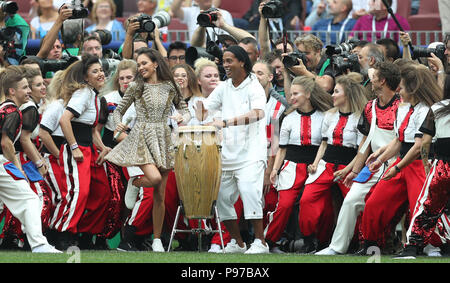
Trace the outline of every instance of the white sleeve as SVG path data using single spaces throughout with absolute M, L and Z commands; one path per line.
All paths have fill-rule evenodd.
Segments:
M 251 85 L 250 90 L 249 88 L 250 93 L 249 97 L 251 108 L 252 109 L 256 109 L 265 110 L 266 103 L 267 99 L 266 100 L 265 92 L 263 88 L 259 82 L 255 80 Z
M 326 140 L 327 142 L 328 138 L 327 133 L 329 126 L 329 122 L 330 116 L 331 116 L 329 111 L 328 110 L 325 114 L 325 115 L 322 122 L 321 129 L 322 137 L 322 141 Z
M 220 83 L 213 91 L 203 102 L 203 104 L 206 110 L 211 111 L 220 111 L 222 107 L 223 92 L 224 86 L 225 88 L 225 83 Z
M 62 105 L 58 103 L 51 103 L 46 109 L 42 115 L 41 122 L 40 121 L 41 128 L 45 129 L 45 130 L 49 131 L 50 134 L 54 132 L 59 126 L 59 122 L 62 111 L 61 107 Z
M 279 145 L 282 146 L 284 146 L 288 145 L 291 131 L 291 125 L 290 120 L 287 115 L 283 121 L 281 126 L 280 133 Z
M 69 101 L 67 105 L 67 109 L 73 113 L 77 118 L 88 108 L 90 100 L 90 96 L 89 93 L 87 93 L 86 89 L 80 89 L 76 91 L 75 91 Z

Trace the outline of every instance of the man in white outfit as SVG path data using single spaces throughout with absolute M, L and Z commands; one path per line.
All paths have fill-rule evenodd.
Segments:
M 0 156 L 0 161 L 2 165 L 0 168 L 0 200 L 19 221 L 24 227 L 24 231 L 33 253 L 62 253 L 49 244 L 42 232 L 41 209 L 40 201 L 38 195 L 34 193 L 29 184 L 20 162 L 15 155 L 15 151 L 14 144 L 20 136 L 22 124 L 22 116 L 19 110 L 20 105 L 26 103 L 30 98 L 31 92 L 27 80 L 25 79 L 22 67 L 14 66 L 9 66 L 0 77 L 0 85 L 2 85 L 6 100 L 0 106 L 1 149 Z M 35 164 L 38 169 L 45 164 Z
M 262 253 L 269 253 L 269 248 L 264 239 L 263 228 L 263 184 L 267 158 L 267 142 L 264 118 L 265 114 L 266 98 L 265 92 L 255 75 L 251 73 L 252 67 L 250 60 L 246 52 L 242 47 L 235 45 L 227 48 L 223 55 L 223 65 L 228 79 L 214 90 L 205 101 L 199 101 L 196 106 L 197 117 L 205 119 L 208 112 L 221 111 L 223 120 L 215 120 L 212 124 L 219 128 L 223 128 L 222 155 L 222 175 L 217 204 L 219 214 L 231 236 L 231 240 L 225 248 L 225 253 L 245 253 L 249 254 Z M 244 208 L 244 218 L 250 220 L 253 226 L 255 234 L 255 240 L 247 251 L 246 244 L 241 237 L 234 205 L 240 195 Z

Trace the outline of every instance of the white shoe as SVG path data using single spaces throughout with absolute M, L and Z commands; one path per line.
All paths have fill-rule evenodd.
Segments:
M 226 246 L 224 249 L 225 253 L 245 253 L 247 250 L 246 244 L 244 241 L 244 247 L 240 247 L 237 243 L 235 239 L 231 239 L 231 240 Z
M 436 247 L 430 244 L 428 244 L 423 250 L 423 251 L 427 256 L 432 257 L 442 257 L 441 250 L 439 247 Z
M 336 255 L 340 254 L 329 247 L 328 247 L 324 249 L 315 253 L 315 255 Z
M 153 240 L 152 247 L 153 252 L 165 252 L 164 248 L 160 239 L 158 238 L 156 238 Z
M 128 181 L 127 187 L 124 199 L 125 204 L 128 209 L 133 209 L 135 204 L 136 203 L 138 194 L 139 194 L 140 188 L 133 185 L 133 181 L 138 177 L 131 177 Z
M 270 249 L 270 253 L 279 254 L 285 254 L 285 252 L 280 249 L 279 246 L 274 246 L 274 247 Z
M 251 246 L 245 253 L 246 254 L 269 254 L 270 252 L 269 247 L 266 243 L 265 246 L 260 239 L 255 239 Z
M 52 246 L 48 244 L 42 244 L 32 249 L 32 253 L 61 253 L 63 252 L 58 250 Z
M 217 244 L 211 244 L 211 246 L 209 250 L 208 249 L 208 253 L 221 253 L 222 251 L 221 246 Z

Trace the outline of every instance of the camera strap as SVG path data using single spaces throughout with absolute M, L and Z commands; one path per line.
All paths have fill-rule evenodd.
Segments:
M 273 38 L 271 30 L 272 28 L 272 31 L 278 32 L 273 23 L 269 20 L 271 19 L 267 19 L 267 28 L 268 26 L 269 39 L 272 49 L 275 49 L 275 45 L 273 41 Z M 285 30 L 284 29 L 282 22 L 280 23 L 281 31 L 281 35 L 283 38 L 283 52 L 286 53 L 287 53 L 287 31 Z

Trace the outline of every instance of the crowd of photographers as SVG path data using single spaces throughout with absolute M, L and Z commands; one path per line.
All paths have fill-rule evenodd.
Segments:
M 234 25 L 230 12 L 215 8 L 211 0 L 198 0 L 196 5 L 185 6 L 182 0 L 173 0 L 167 10 L 152 10 L 152 15 L 138 13 L 125 20 L 123 41 L 117 50 L 103 48 L 117 38 L 107 29 L 86 29 L 85 23 L 90 11 L 77 0 L 59 7 L 57 18 L 41 40 L 37 54 L 26 54 L 25 49 L 30 30 L 28 24 L 17 14 L 18 8 L 17 3 L 10 1 L 0 1 L 0 19 L 5 25 L 0 31 L 0 44 L 2 51 L 0 62 L 3 68 L 12 65 L 26 65 L 40 70 L 46 85 L 50 84 L 55 74 L 80 60 L 82 54 L 90 54 L 98 57 L 106 77 L 118 81 L 117 68 L 122 60 L 135 60 L 138 49 L 150 46 L 160 52 L 174 72 L 175 79 L 180 85 L 196 84 L 195 90 L 185 97 L 187 103 L 193 96 L 207 97 L 220 82 L 227 79 L 222 60 L 223 51 L 235 44 L 244 49 L 254 67 L 254 71 L 266 91 L 267 99 L 274 97 L 287 111 L 292 106 L 293 82 L 298 77 L 310 78 L 323 90 L 331 95 L 336 91 L 336 86 L 341 77 L 350 77 L 363 87 L 367 102 L 377 97 L 373 71 L 382 61 L 399 65 L 414 61 L 427 66 L 441 89 L 449 92 L 447 69 L 450 58 L 449 35 L 444 36 L 444 41 L 427 47 L 413 46 L 407 31 L 410 27 L 402 19 L 395 28 L 389 25 L 389 31 L 396 30 L 394 41 L 387 36 L 388 22 L 372 32 L 379 32 L 377 40 L 371 38 L 359 39 L 356 27 L 364 26 L 351 17 L 352 1 L 346 0 L 330 1 L 328 11 L 330 18 L 316 21 L 312 32 L 306 32 L 291 41 L 283 30 L 277 40 L 272 38 L 273 19 L 283 19 L 287 17 L 286 9 L 292 1 L 258 1 L 256 17 L 260 19 L 255 26 L 253 18 L 243 25 L 256 27 L 258 31 L 256 37 L 244 29 Z M 272 252 L 308 252 L 317 251 L 329 243 L 306 242 L 298 226 L 298 205 L 300 193 L 290 215 L 290 224 L 283 226 L 282 236 L 274 241 L 268 241 Z M 121 250 L 149 249 L 144 237 L 150 230 L 131 224 L 138 215 L 137 208 L 126 205 L 135 214 L 123 222 Z M 172 17 L 178 18 L 189 27 L 189 43 L 178 41 L 165 43 L 163 38 Z M 266 213 L 276 211 L 277 199 L 276 189 L 269 179 L 276 153 L 273 149 L 268 157 L 270 166 L 266 170 L 264 185 L 268 187 L 266 198 Z M 179 237 L 180 249 L 196 249 L 195 237 Z M 284 21 L 290 29 L 295 25 L 298 15 L 289 14 L 289 18 Z M 382 14 L 389 19 L 388 8 L 384 9 L 380 0 L 374 0 Z M 13 239 L 4 239 L 0 248 L 13 246 L 18 242 Z M 185 79 L 177 80 L 176 68 L 183 68 Z M 241 229 L 248 230 L 249 242 L 252 234 L 252 227 L 241 223 Z M 217 242 L 208 243 L 209 251 L 217 251 Z M 142 203 L 148 201 L 146 191 L 138 195 Z M 268 124 L 280 122 L 288 114 L 283 114 Z M 67 243 L 58 242 L 56 248 L 67 249 Z M 96 4 L 104 2 L 114 5 L 111 0 L 98 0 Z M 5 227 L 2 236 L 11 235 Z M 391 235 L 393 243 L 398 238 L 395 233 Z M 379 19 L 373 15 L 373 26 Z M 156 5 L 157 1 L 147 0 L 148 2 Z M 166 232 L 171 230 L 173 226 L 167 226 Z M 333 44 L 324 45 L 327 40 Z M 162 242 L 167 246 L 167 238 Z M 97 248 L 103 245 L 98 241 Z

